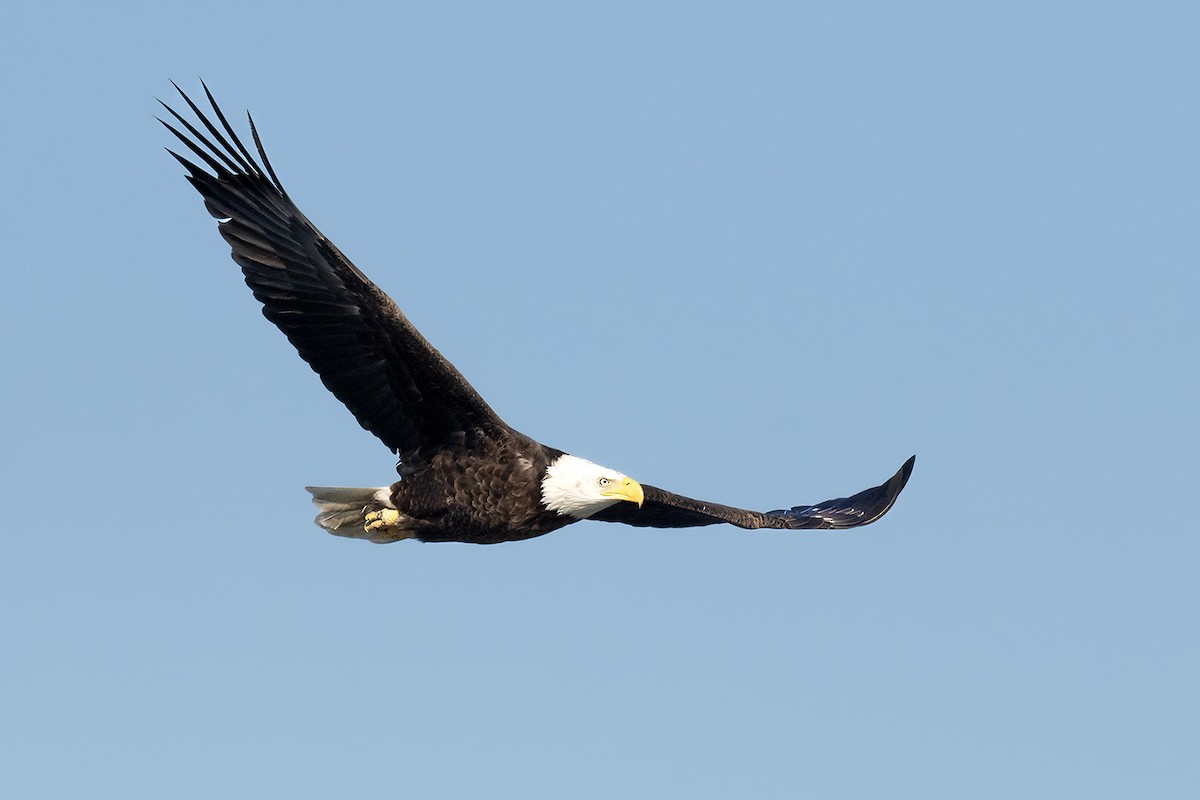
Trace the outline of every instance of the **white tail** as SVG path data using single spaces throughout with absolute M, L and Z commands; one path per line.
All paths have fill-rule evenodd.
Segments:
M 392 542 L 408 536 L 400 534 L 393 528 L 368 531 L 364 527 L 366 514 L 386 508 L 396 508 L 390 500 L 390 487 L 364 488 L 336 487 L 304 487 L 312 496 L 312 502 L 320 510 L 315 519 L 316 524 L 335 535 L 368 540 L 378 543 Z

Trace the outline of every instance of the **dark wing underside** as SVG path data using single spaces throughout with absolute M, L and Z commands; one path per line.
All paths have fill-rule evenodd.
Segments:
M 883 516 L 891 507 L 908 480 L 915 462 L 914 455 L 886 482 L 846 498 L 839 498 L 812 505 L 798 506 L 785 510 L 758 512 L 699 501 L 643 484 L 645 501 L 641 509 L 629 503 L 619 503 L 592 515 L 590 519 L 643 527 L 672 528 L 692 527 L 724 523 L 750 529 L 764 528 L 787 529 L 841 529 L 857 527 L 871 523 Z
M 349 408 L 361 425 L 406 459 L 418 458 L 421 446 L 466 443 L 474 433 L 510 430 L 459 373 L 409 322 L 392 300 L 360 272 L 295 206 L 276 177 L 250 118 L 250 129 L 261 163 L 253 157 L 237 136 L 205 86 L 205 94 L 224 133 L 180 90 L 182 97 L 209 135 L 203 133 L 164 103 L 164 107 L 187 133 L 162 122 L 208 169 L 171 152 L 189 171 L 188 180 L 200 192 L 210 213 L 219 220 L 219 229 L 267 318 L 280 328 L 333 394 Z

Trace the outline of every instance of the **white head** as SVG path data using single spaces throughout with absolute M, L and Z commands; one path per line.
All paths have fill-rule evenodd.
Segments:
M 584 519 L 601 510 L 621 501 L 629 501 L 641 506 L 644 496 L 642 487 L 635 481 L 619 472 L 602 467 L 584 459 L 564 454 L 549 465 L 542 483 L 542 503 L 550 510 L 579 519 Z

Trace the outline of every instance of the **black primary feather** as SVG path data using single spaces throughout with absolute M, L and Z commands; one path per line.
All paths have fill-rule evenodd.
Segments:
M 466 445 L 478 436 L 501 434 L 510 430 L 453 366 L 412 326 L 392 300 L 369 280 L 295 207 L 269 163 L 256 131 L 252 131 L 261 166 L 241 142 L 205 86 L 205 93 L 225 136 L 179 86 L 175 87 L 206 130 L 207 136 L 164 103 L 165 108 L 190 137 L 166 121 L 160 120 L 211 172 L 170 150 L 189 172 L 187 178 L 202 195 L 245 278 L 268 319 L 281 329 L 334 395 L 346 405 L 363 427 L 373 433 L 411 466 L 421 463 L 422 454 L 446 445 Z
M 848 497 L 829 500 L 812 505 L 797 506 L 786 510 L 759 512 L 692 499 L 644 484 L 645 501 L 641 509 L 619 504 L 591 515 L 590 519 L 640 526 L 663 528 L 693 527 L 725 523 L 748 529 L 770 528 L 777 529 L 843 529 L 863 526 L 880 518 L 889 510 L 906 484 L 915 463 L 915 454 L 886 482 Z

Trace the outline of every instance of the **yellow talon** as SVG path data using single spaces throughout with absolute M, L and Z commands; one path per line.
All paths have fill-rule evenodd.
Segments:
M 400 513 L 395 509 L 385 508 L 378 511 L 370 512 L 365 515 L 365 522 L 364 529 L 367 531 L 373 531 L 385 528 L 396 527 L 400 520 Z

